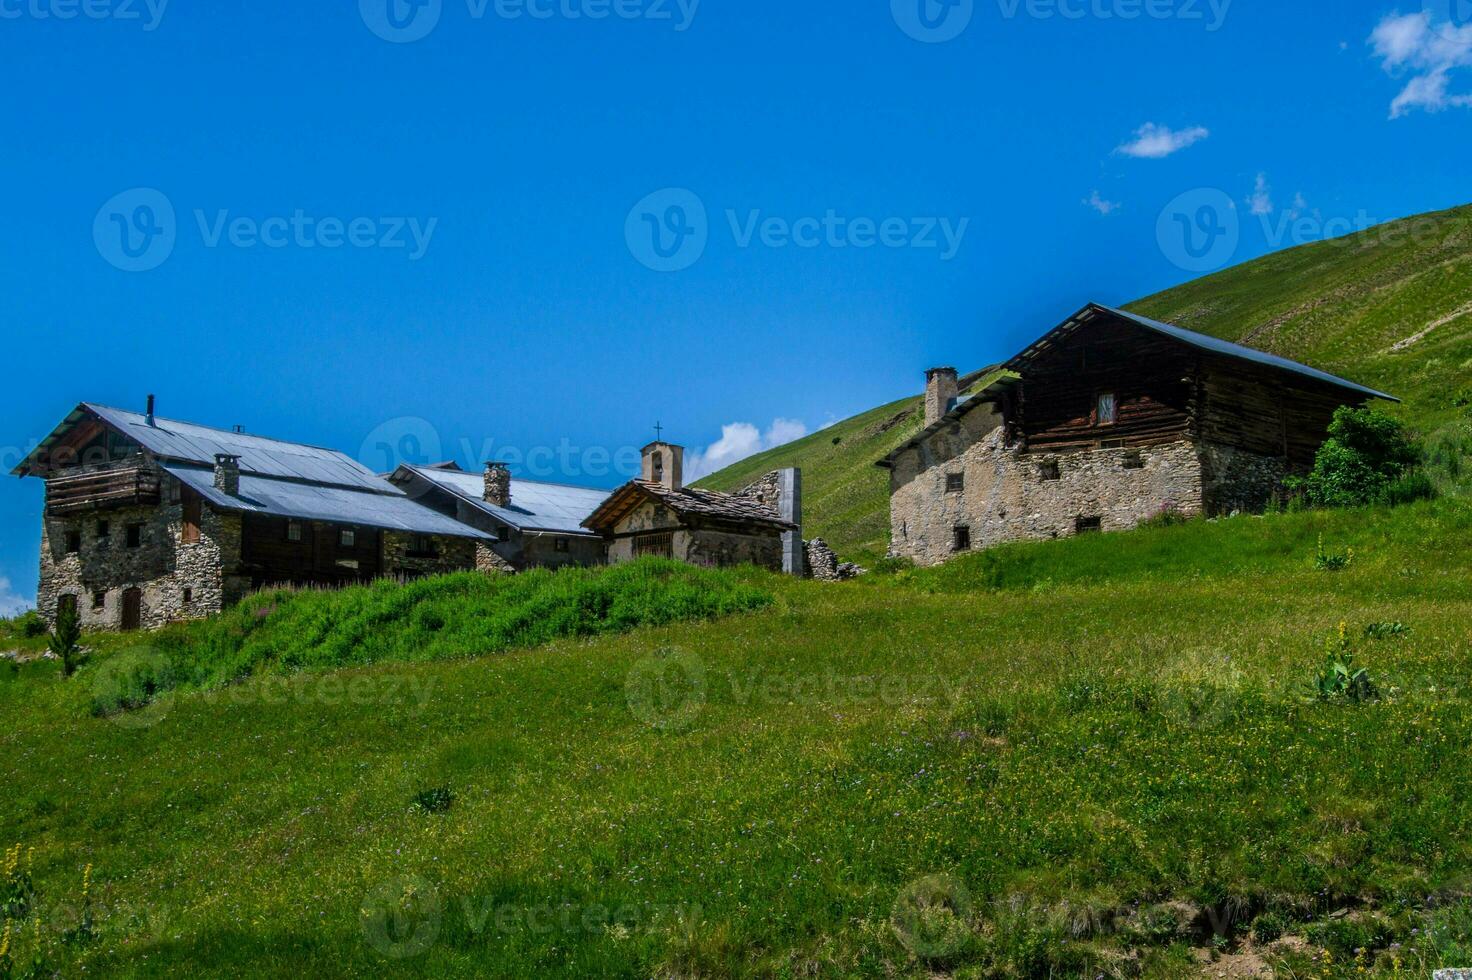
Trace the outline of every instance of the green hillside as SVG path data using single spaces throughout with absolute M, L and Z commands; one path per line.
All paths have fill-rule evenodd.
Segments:
M 1283 251 L 1136 302 L 1129 309 L 1151 317 L 1306 362 L 1404 398 L 1400 412 L 1425 435 L 1434 437 L 1454 421 L 1463 442 L 1468 403 L 1472 401 L 1472 210 L 1471 206 L 1383 225 L 1360 234 Z M 916 433 L 923 419 L 918 395 L 862 414 L 795 442 L 744 461 L 705 479 L 701 485 L 732 490 L 779 466 L 798 466 L 804 469 L 805 520 L 808 536 L 823 537 L 844 556 L 866 561 L 885 553 L 888 533 L 887 475 L 872 464 Z M 1038 323 L 1039 333 L 1055 324 Z

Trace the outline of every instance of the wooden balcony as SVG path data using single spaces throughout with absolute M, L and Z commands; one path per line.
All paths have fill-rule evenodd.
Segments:
M 156 470 L 147 466 L 135 464 L 99 470 L 79 472 L 49 479 L 46 485 L 46 508 L 50 514 L 67 514 L 86 511 L 158 504 L 160 499 L 160 479 Z

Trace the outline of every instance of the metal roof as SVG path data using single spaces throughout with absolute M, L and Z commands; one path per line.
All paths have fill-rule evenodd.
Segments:
M 31 456 L 43 453 L 57 439 L 89 413 L 136 442 L 162 460 L 190 462 L 213 467 L 216 454 L 238 456 L 243 473 L 343 487 L 352 487 L 377 493 L 394 492 L 376 473 L 341 452 L 161 418 L 94 404 L 83 403 Z M 15 470 L 23 473 L 30 457 Z
M 1090 321 L 1101 312 L 1120 318 L 1207 352 L 1250 362 L 1295 374 L 1374 398 L 1398 402 L 1395 396 L 1369 388 L 1292 360 L 1118 309 L 1095 303 L 1091 303 L 1012 359 L 1007 366 L 1013 370 L 1022 370 L 1026 362 L 1061 333 L 1072 333 Z
M 405 468 L 508 525 L 522 530 L 554 532 L 571 535 L 589 535 L 582 523 L 610 496 L 608 491 L 554 483 L 512 479 L 510 487 L 512 507 L 498 507 L 484 501 L 484 475 L 455 470 L 422 467 L 405 464 Z
M 381 481 L 374 493 L 341 487 L 314 485 L 242 474 L 239 495 L 225 494 L 214 486 L 213 470 L 170 463 L 164 466 L 165 470 L 199 493 L 215 508 L 287 518 L 364 526 L 411 533 L 496 541 L 495 537 L 419 504 L 393 486 Z

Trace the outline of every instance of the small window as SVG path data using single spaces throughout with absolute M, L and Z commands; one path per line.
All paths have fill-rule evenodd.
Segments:
M 1140 470 L 1144 468 L 1144 461 L 1142 453 L 1137 450 L 1126 453 L 1121 464 L 1125 470 Z
M 107 540 L 110 536 L 110 522 L 106 520 L 99 520 L 97 523 L 97 537 L 101 540 Z
M 78 554 L 81 550 L 81 534 L 79 530 L 67 530 L 64 536 L 64 548 L 66 554 Z
M 425 535 L 417 535 L 412 539 L 411 548 L 412 554 L 417 557 L 435 557 L 437 553 L 436 543 L 433 537 Z
M 303 537 L 302 524 L 295 522 L 288 522 L 286 526 L 286 540 L 291 543 L 300 543 Z
M 183 495 L 181 541 L 184 545 L 198 543 L 201 539 L 202 498 L 197 494 L 191 491 Z
M 506 541 L 510 539 L 511 533 L 509 527 L 501 526 L 497 528 L 496 536 L 501 541 Z
M 92 593 L 91 609 L 95 612 L 100 612 L 105 609 L 106 595 L 106 591 L 97 591 Z
M 964 473 L 952 473 L 947 475 L 946 480 L 946 492 L 951 493 L 959 493 L 964 491 L 965 487 L 965 478 Z
M 340 547 L 347 548 L 352 548 L 356 546 L 356 531 L 348 528 L 340 531 L 339 539 Z
M 126 534 L 126 543 L 128 548 L 136 549 L 142 547 L 143 529 L 143 525 L 138 523 L 127 525 Z
M 570 550 L 570 543 L 568 538 L 555 538 L 555 551 L 559 553 L 568 553 Z
M 953 551 L 958 552 L 970 551 L 971 547 L 971 534 L 969 526 L 959 526 L 954 529 L 953 544 Z
M 1105 440 L 1100 442 L 1099 447 L 1102 450 L 1116 450 L 1123 449 L 1125 444 L 1123 440 Z
M 1098 533 L 1102 531 L 1102 517 L 1079 517 L 1076 521 L 1076 534 Z
M 192 603 L 193 595 L 192 588 L 184 588 L 182 592 L 182 601 L 184 605 L 188 605 Z
M 1040 478 L 1044 481 L 1057 481 L 1061 479 L 1060 466 L 1058 460 L 1044 460 L 1039 466 Z
M 1099 394 L 1097 405 L 1097 421 L 1099 425 L 1112 424 L 1117 421 L 1117 399 L 1115 394 L 1111 393 Z

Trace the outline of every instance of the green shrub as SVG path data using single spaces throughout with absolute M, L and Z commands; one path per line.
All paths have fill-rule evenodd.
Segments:
M 1186 523 L 1191 519 L 1172 503 L 1165 503 L 1155 514 L 1138 525 L 1142 528 L 1170 527 L 1178 526 Z
M 1385 501 L 1394 485 L 1400 498 L 1418 490 L 1424 495 L 1430 491 L 1430 481 L 1408 484 L 1400 484 L 1419 462 L 1420 452 L 1400 421 L 1376 410 L 1342 406 L 1336 412 L 1329 428 L 1329 437 L 1317 454 L 1315 465 L 1305 484 L 1309 499 L 1318 506 L 1355 506 Z
M 1353 563 L 1355 555 L 1353 548 L 1348 548 L 1342 552 L 1330 552 L 1325 549 L 1323 536 L 1320 534 L 1314 564 L 1315 570 L 1334 572 L 1341 571 L 1347 568 Z
M 449 811 L 454 801 L 454 793 L 446 787 L 439 787 L 417 793 L 413 800 L 413 805 L 418 809 L 427 814 L 441 814 Z
M 75 673 L 81 658 L 80 642 L 81 632 L 78 614 L 72 605 L 62 605 L 58 613 L 56 626 L 48 642 L 49 651 L 60 660 L 64 677 L 70 677 Z
M 17 635 L 27 639 L 36 639 L 46 635 L 48 631 L 45 621 L 36 610 L 30 610 L 10 621 L 11 627 Z
M 1257 943 L 1264 944 L 1272 943 L 1288 933 L 1289 927 L 1287 919 L 1277 912 L 1265 912 L 1257 917 L 1254 921 L 1251 928 L 1252 937 Z
M 1367 638 L 1379 640 L 1391 638 L 1403 638 L 1412 632 L 1411 628 L 1402 623 L 1398 622 L 1378 622 L 1369 624 L 1364 628 L 1364 633 Z
M 1314 699 L 1320 702 L 1332 702 L 1336 701 L 1360 704 L 1379 699 L 1380 693 L 1367 668 L 1355 667 L 1355 657 L 1348 639 L 1346 624 L 1341 624 L 1337 633 L 1326 641 L 1324 663 L 1311 680 L 1310 687 Z
M 905 557 L 885 557 L 873 563 L 870 569 L 871 573 L 878 575 L 893 575 L 915 569 L 915 564 L 912 559 Z

